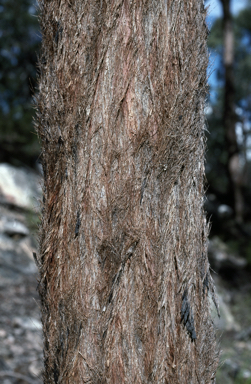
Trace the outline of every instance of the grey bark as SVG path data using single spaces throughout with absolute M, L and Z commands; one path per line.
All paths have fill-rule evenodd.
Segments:
M 204 107 L 207 59 L 205 12 L 202 0 L 181 1 L 161 0 L 132 1 L 126 0 L 54 1 L 40 0 L 43 43 L 40 65 L 39 94 L 37 98 L 37 129 L 41 139 L 44 176 L 44 195 L 42 219 L 40 231 L 40 254 L 38 260 L 40 272 L 40 291 L 44 337 L 44 383 L 194 383 L 207 384 L 214 381 L 218 360 L 215 336 L 209 305 L 209 290 L 216 303 L 207 255 L 208 227 L 203 210 L 204 146 Z

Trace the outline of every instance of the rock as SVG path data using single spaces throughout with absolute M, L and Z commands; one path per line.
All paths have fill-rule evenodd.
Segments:
M 0 371 L 6 370 L 10 369 L 9 368 L 5 361 L 1 358 L 0 359 Z
M 28 369 L 31 374 L 35 377 L 39 377 L 40 374 L 41 376 L 41 364 L 40 360 L 39 362 L 34 359 L 34 361 L 29 365 Z
M 229 358 L 225 360 L 225 367 L 228 374 L 228 375 L 234 379 L 236 378 L 240 370 L 240 368 L 238 364 L 234 361 L 231 359 Z
M 248 379 L 251 378 L 251 371 L 250 371 L 246 369 L 244 371 L 243 369 L 242 376 L 244 379 Z
M 7 384 L 13 384 L 21 381 L 34 384 L 38 384 L 42 382 L 41 372 L 43 364 L 42 345 L 42 327 L 40 319 L 40 313 L 38 304 L 39 300 L 37 290 L 37 269 L 32 256 L 33 252 L 37 252 L 36 229 L 37 222 L 35 213 L 31 212 L 37 200 L 41 195 L 39 184 L 39 178 L 32 172 L 22 169 L 15 168 L 4 164 L 0 164 L 0 298 L 1 302 L 0 321 L 0 383 Z M 20 182 L 20 178 L 25 182 L 24 187 Z
M 14 236 L 16 235 L 25 236 L 29 235 L 29 229 L 22 223 L 14 219 L 10 219 L 6 217 L 2 217 L 1 219 L 0 217 L 0 232 L 1 232 L 8 235 L 9 236 Z
M 33 330 L 37 331 L 42 329 L 42 325 L 41 322 L 34 318 L 28 317 L 15 317 L 13 320 L 13 326 L 16 327 L 20 327 L 24 329 Z
M 217 313 L 213 302 L 211 299 L 211 310 L 214 321 L 214 324 L 217 330 L 226 331 L 240 331 L 241 329 L 240 325 L 237 322 L 234 317 L 232 313 L 231 308 L 225 301 L 224 298 L 224 294 L 222 294 L 218 292 L 218 297 L 220 312 L 220 319 L 217 315 Z
M 37 272 L 37 268 L 32 258 L 32 252 L 34 248 L 30 244 L 30 239 L 26 238 L 22 239 L 18 241 L 5 235 L 0 233 L 0 287 L 3 287 L 13 283 L 13 282 L 17 283 L 21 279 L 23 275 L 28 275 L 33 274 Z
M 6 331 L 4 329 L 0 329 L 0 338 L 2 338 L 6 337 Z
M 39 200 L 42 195 L 40 183 L 41 178 L 33 172 L 24 168 L 18 168 L 4 163 L 0 165 L 0 203 L 9 205 L 13 205 L 21 208 L 31 210 L 39 206 Z
M 239 340 L 243 340 L 247 341 L 250 337 L 251 339 L 251 327 L 244 329 L 237 335 L 236 334 L 236 339 Z

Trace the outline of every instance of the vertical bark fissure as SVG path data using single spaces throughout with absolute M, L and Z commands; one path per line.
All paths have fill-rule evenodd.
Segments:
M 40 283 L 39 288 L 42 304 L 42 318 L 44 330 L 44 383 L 206 383 L 213 382 L 218 362 L 214 330 L 210 315 L 208 289 L 215 300 L 214 286 L 209 271 L 207 256 L 207 239 L 208 229 L 203 212 L 204 142 L 204 107 L 207 59 L 205 12 L 202 1 L 96 1 L 83 2 L 79 0 L 54 2 L 40 0 L 44 60 L 40 62 L 39 94 L 37 98 L 37 128 L 41 141 L 45 180 L 43 214 L 40 232 Z

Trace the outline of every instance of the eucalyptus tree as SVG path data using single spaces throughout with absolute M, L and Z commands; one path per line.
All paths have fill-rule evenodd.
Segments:
M 41 141 L 44 178 L 44 194 L 40 235 L 40 249 L 37 261 L 40 272 L 40 291 L 44 337 L 44 383 L 213 383 L 218 360 L 214 327 L 210 316 L 209 291 L 216 301 L 207 255 L 208 228 L 203 210 L 204 146 L 204 104 L 206 92 L 207 45 L 206 13 L 202 0 L 159 1 L 99 0 L 66 0 L 56 1 L 40 0 L 40 20 L 43 39 L 40 61 L 39 93 L 37 97 L 37 130 Z

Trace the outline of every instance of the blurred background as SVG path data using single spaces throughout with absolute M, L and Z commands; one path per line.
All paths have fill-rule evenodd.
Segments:
M 207 119 L 206 188 L 205 208 L 211 224 L 209 255 L 212 272 L 218 291 L 222 318 L 218 318 L 212 305 L 212 311 L 220 342 L 221 364 L 217 374 L 217 384 L 251 384 L 251 165 L 251 0 L 207 0 L 208 12 L 207 24 L 210 31 L 208 42 L 210 57 L 208 70 L 209 93 L 205 112 Z M 39 203 L 41 195 L 40 145 L 33 126 L 34 110 L 32 103 L 33 95 L 36 90 L 36 63 L 41 39 L 36 12 L 36 3 L 32 0 L 0 0 L 0 207 L 0 382 L 6 384 L 41 383 L 42 353 L 41 327 L 37 291 L 37 270 L 32 256 L 37 248 L 37 227 L 39 220 Z

